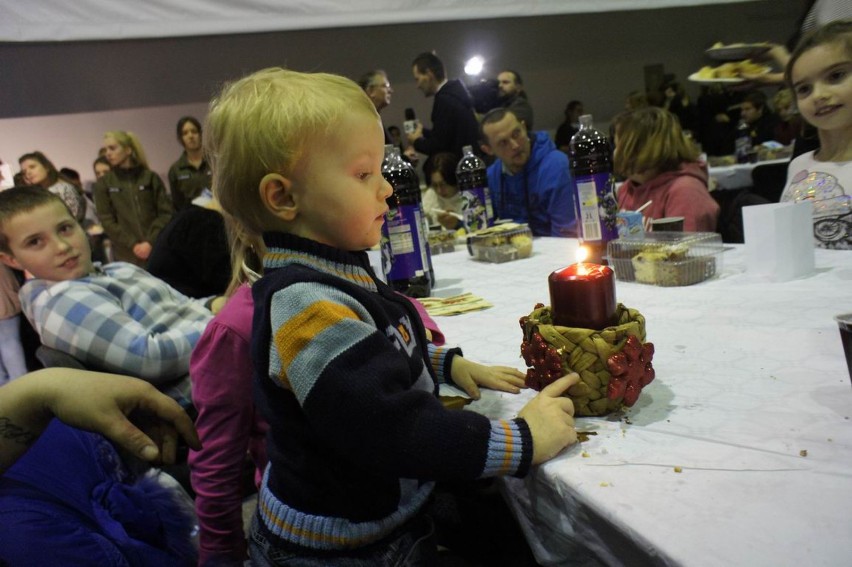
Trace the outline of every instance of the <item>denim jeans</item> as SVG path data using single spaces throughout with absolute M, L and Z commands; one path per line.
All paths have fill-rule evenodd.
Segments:
M 422 514 L 407 523 L 385 538 L 379 541 L 359 549 L 339 551 L 321 551 L 290 544 L 276 547 L 264 535 L 264 529 L 259 526 L 259 519 L 255 516 L 252 523 L 251 535 L 249 539 L 249 551 L 252 565 L 258 567 L 276 567 L 280 566 L 295 567 L 416 567 L 437 565 L 437 549 L 434 538 L 434 524 L 428 515 Z

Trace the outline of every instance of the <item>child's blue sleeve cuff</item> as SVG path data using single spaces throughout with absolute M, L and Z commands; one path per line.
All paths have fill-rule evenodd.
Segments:
M 451 376 L 451 371 L 452 361 L 455 356 L 462 356 L 461 348 L 455 347 L 450 348 L 446 347 L 439 347 L 429 343 L 427 346 L 431 365 L 437 377 L 438 383 L 444 383 L 453 384 Z
M 533 443 L 529 428 L 525 420 L 521 418 L 510 419 L 491 420 L 491 431 L 488 444 L 488 450 L 482 476 L 487 477 L 510 475 L 521 477 L 526 475 L 531 465 L 533 450 Z

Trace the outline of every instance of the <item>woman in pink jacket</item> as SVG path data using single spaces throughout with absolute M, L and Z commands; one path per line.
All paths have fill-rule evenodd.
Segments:
M 651 200 L 650 205 L 642 211 L 644 215 L 653 219 L 678 216 L 684 217 L 684 230 L 690 232 L 715 232 L 720 208 L 708 191 L 706 164 L 698 161 L 698 152 L 694 145 L 684 137 L 680 124 L 674 115 L 660 108 L 646 107 L 620 116 L 615 123 L 615 139 L 614 170 L 628 179 L 618 189 L 618 205 L 623 210 L 635 210 Z

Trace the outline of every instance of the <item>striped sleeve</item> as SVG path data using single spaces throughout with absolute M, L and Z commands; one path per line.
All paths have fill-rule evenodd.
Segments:
M 435 373 L 438 383 L 452 383 L 451 373 L 452 361 L 455 356 L 462 356 L 462 351 L 458 348 L 452 348 L 434 345 L 433 343 L 428 343 L 427 348 L 430 363 Z
M 491 421 L 491 432 L 489 437 L 487 454 L 481 478 L 506 475 L 522 476 L 526 475 L 532 461 L 532 437 L 526 421 L 521 418 L 510 420 L 501 419 Z
M 270 306 L 270 321 L 273 332 L 270 350 L 269 371 L 270 377 L 286 388 L 291 388 L 302 406 L 318 380 L 330 362 L 376 331 L 370 314 L 349 296 L 335 288 L 315 283 L 300 283 L 274 293 Z

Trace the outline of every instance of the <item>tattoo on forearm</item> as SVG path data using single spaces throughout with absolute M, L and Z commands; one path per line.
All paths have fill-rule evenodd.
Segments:
M 12 423 L 10 419 L 6 417 L 0 417 L 0 438 L 8 439 L 22 445 L 31 445 L 37 437 L 34 433 Z

